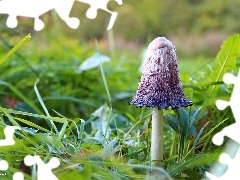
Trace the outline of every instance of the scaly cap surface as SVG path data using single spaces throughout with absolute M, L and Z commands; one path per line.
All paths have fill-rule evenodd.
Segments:
M 143 67 L 142 74 L 137 91 L 133 99 L 128 103 L 137 107 L 147 106 L 148 107 L 158 107 L 158 109 L 166 109 L 170 106 L 174 109 L 181 107 L 185 107 L 193 105 L 193 102 L 186 99 L 181 83 L 179 76 L 177 57 L 174 45 L 168 40 L 164 37 L 158 37 L 151 42 L 148 47 L 145 57 Z

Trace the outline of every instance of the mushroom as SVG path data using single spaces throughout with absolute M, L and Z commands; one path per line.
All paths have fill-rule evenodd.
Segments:
M 152 122 L 151 145 L 151 166 L 161 167 L 161 160 L 163 160 L 163 109 L 167 109 L 169 107 L 176 109 L 180 107 L 186 107 L 194 104 L 186 98 L 182 87 L 181 82 L 179 75 L 177 57 L 175 47 L 172 43 L 164 37 L 156 37 L 149 45 L 145 57 L 143 65 L 141 80 L 140 80 L 138 88 L 134 97 L 129 103 L 131 105 L 136 105 L 136 107 L 142 107 L 144 106 L 153 108 L 152 115 Z

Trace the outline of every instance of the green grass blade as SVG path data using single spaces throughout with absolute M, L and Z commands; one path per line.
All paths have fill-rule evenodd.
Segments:
M 189 150 L 188 151 L 185 155 L 185 158 L 184 156 L 183 160 L 187 158 L 190 153 L 194 150 L 198 143 L 203 132 L 205 128 L 209 123 L 208 121 L 201 129 L 198 134 L 194 140 L 192 148 Z
M 100 54 L 97 41 L 96 39 L 97 52 L 98 50 L 100 64 L 100 68 L 102 77 L 104 84 L 107 94 L 109 101 L 110 106 L 112 109 L 112 102 L 108 86 L 105 75 L 101 60 L 100 55 Z
M 60 132 L 59 133 L 56 141 L 53 145 L 53 146 L 44 159 L 44 163 L 45 161 L 46 163 L 47 159 L 48 161 L 52 153 L 53 147 L 59 147 L 61 143 L 62 138 L 65 133 L 66 129 L 68 125 L 68 121 L 66 120 L 63 125 Z
M 56 143 L 58 145 L 59 145 L 61 141 L 63 136 L 65 133 L 68 123 L 68 121 L 66 120 L 63 125 L 60 132 L 59 133 Z
M 180 163 L 180 164 L 172 169 L 169 173 L 171 176 L 177 175 L 176 174 L 185 171 L 183 170 L 191 169 L 195 167 L 197 167 L 205 165 L 209 163 L 210 163 L 214 162 L 213 158 L 214 156 L 210 154 L 200 154 L 195 157 L 191 158 L 190 159 Z
M 47 109 L 43 101 L 39 92 L 37 88 L 37 84 L 39 80 L 38 78 L 34 85 L 34 89 L 40 103 L 44 110 L 46 114 L 46 115 L 50 117 L 50 114 L 49 114 Z M 50 122 L 56 133 L 58 133 L 58 131 L 53 121 L 51 119 Z
M 34 123 L 21 118 L 16 117 L 13 119 L 15 119 L 27 125 L 33 127 L 31 128 L 35 128 L 47 133 L 51 133 L 52 132 Z
M 6 54 L 5 55 L 4 57 L 0 59 L 0 65 L 4 63 L 10 56 L 22 46 L 31 38 L 30 34 L 29 34 L 26 36 L 16 45 Z
M 65 123 L 66 121 L 66 119 L 65 118 L 55 117 L 48 116 L 35 114 L 26 112 L 19 111 L 11 109 L 4 108 L 0 107 L 0 111 L 3 112 L 5 112 L 15 114 L 23 115 L 33 117 L 39 118 L 47 120 L 51 121 L 50 120 L 56 121 L 54 122 Z
M 44 101 L 53 100 L 62 100 L 67 101 L 65 100 L 75 102 L 90 106 L 95 108 L 99 107 L 94 103 L 93 103 L 82 100 L 81 99 L 67 96 L 52 96 L 48 97 L 42 97 L 43 102 Z
M 82 140 L 82 136 L 84 132 L 85 121 L 82 119 L 81 120 L 80 131 L 78 135 L 78 139 L 81 140 Z
M 108 97 L 109 103 L 109 105 L 111 109 L 108 115 L 107 120 L 108 124 L 107 122 L 107 126 L 105 130 L 104 135 L 106 136 L 107 131 L 108 129 L 109 123 L 111 119 L 113 112 L 112 106 L 112 102 L 111 98 L 110 93 L 107 82 L 104 71 L 101 60 L 100 55 L 100 54 L 97 41 L 96 39 L 96 44 L 99 57 L 100 64 L 100 68 L 102 77 L 106 91 Z
M 77 153 L 75 154 L 79 153 L 81 146 L 83 134 L 84 132 L 85 122 L 82 118 L 81 120 L 80 131 L 78 133 L 78 147 L 77 147 L 75 152 Z
M 85 121 L 82 119 L 80 119 L 81 123 L 80 127 L 80 131 L 75 121 L 67 118 L 62 115 L 56 111 L 54 110 L 53 110 L 55 113 L 61 117 L 62 117 L 68 120 L 69 121 L 71 121 L 74 125 L 76 127 L 78 140 L 78 146 L 76 148 L 75 152 L 78 153 L 79 153 L 79 152 L 81 145 L 82 140 L 82 136 L 84 132 Z M 71 129 L 71 128 L 69 125 L 68 127 Z
M 229 119 L 227 118 L 225 119 L 220 122 L 215 126 L 208 131 L 201 139 L 200 137 L 200 141 L 202 141 L 207 137 L 218 127 L 226 121 Z
M 32 108 L 33 108 L 34 111 L 36 111 L 36 113 L 41 114 L 42 114 L 42 113 L 36 105 L 29 99 L 23 94 L 14 86 L 4 81 L 0 81 L 0 85 L 2 85 L 8 87 L 10 89 L 21 99 Z

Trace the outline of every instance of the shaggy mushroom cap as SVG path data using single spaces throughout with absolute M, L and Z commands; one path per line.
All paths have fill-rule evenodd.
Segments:
M 179 76 L 177 57 L 174 45 L 168 40 L 164 37 L 158 37 L 152 41 L 149 45 L 145 56 L 142 73 L 141 79 L 136 93 L 133 99 L 128 103 L 137 107 L 147 106 L 148 107 L 158 107 L 158 109 L 166 109 L 170 106 L 174 109 L 181 107 L 185 107 L 193 105 L 193 102 L 186 99 L 181 83 Z

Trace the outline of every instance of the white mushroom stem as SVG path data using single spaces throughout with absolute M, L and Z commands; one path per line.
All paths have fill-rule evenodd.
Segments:
M 152 118 L 152 126 L 151 143 L 151 166 L 154 167 L 161 167 L 162 163 L 161 164 L 161 160 L 163 160 L 163 110 L 158 110 L 158 107 L 153 107 Z

